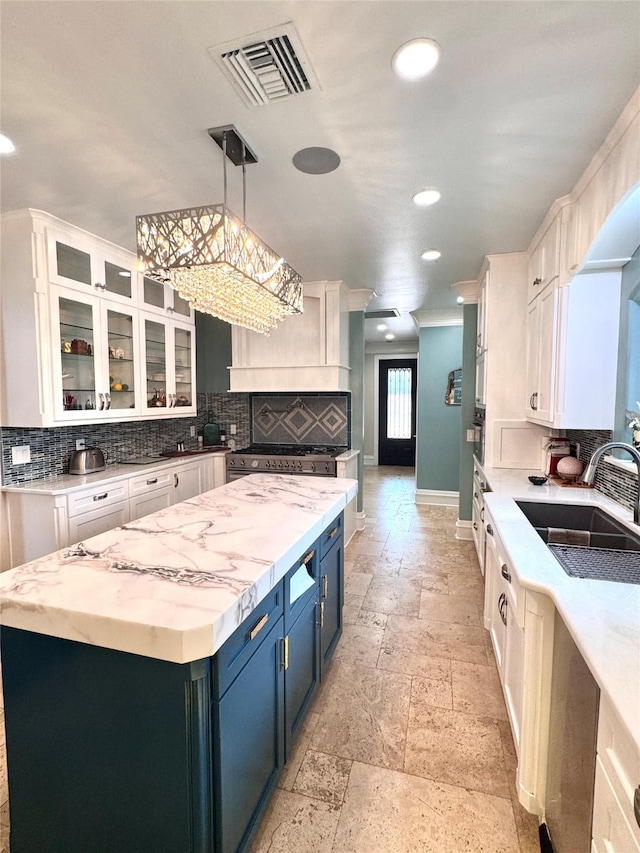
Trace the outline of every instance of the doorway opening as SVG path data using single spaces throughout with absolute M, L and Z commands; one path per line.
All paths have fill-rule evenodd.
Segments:
M 415 466 L 416 424 L 417 358 L 382 359 L 379 363 L 379 394 L 378 465 Z

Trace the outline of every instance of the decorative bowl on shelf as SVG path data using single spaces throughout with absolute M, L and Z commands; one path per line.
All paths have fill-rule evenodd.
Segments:
M 547 481 L 547 476 L 539 475 L 529 475 L 528 480 L 534 485 L 539 486 L 544 485 Z

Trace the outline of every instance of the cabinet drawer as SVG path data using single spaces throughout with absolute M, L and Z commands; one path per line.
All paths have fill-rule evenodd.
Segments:
M 594 848 L 599 853 L 640 853 L 640 831 L 633 814 L 629 815 L 626 803 L 619 799 L 610 778 L 604 769 L 599 757 L 596 763 L 592 835 Z
M 124 480 L 115 483 L 96 486 L 83 491 L 74 493 L 68 496 L 68 516 L 72 517 L 100 507 L 111 505 L 129 499 L 128 481 Z
M 326 529 L 320 536 L 319 543 L 320 558 L 322 558 L 325 554 L 336 542 L 343 533 L 343 513 L 341 513 Z
M 68 522 L 69 540 L 69 545 L 79 542 L 126 524 L 130 518 L 128 501 L 94 508 L 93 510 L 70 517 Z
M 271 591 L 256 607 L 218 651 L 213 659 L 213 671 L 212 688 L 214 698 L 220 698 L 231 684 L 247 662 L 269 634 L 271 628 L 283 613 L 283 583 L 279 582 Z
M 631 738 L 627 733 L 615 712 L 605 697 L 602 695 L 599 714 L 597 751 L 599 761 L 604 769 L 628 822 L 633 828 L 638 846 L 640 849 L 640 827 L 635 819 L 633 802 L 636 789 L 640 784 L 640 755 Z
M 173 469 L 162 469 L 164 470 L 133 477 L 129 480 L 129 493 L 132 498 L 138 495 L 165 487 L 174 485 L 173 473 Z

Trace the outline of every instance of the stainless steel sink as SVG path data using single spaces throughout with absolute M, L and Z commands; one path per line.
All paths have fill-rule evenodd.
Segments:
M 569 576 L 627 583 L 640 584 L 640 536 L 599 508 L 593 506 L 515 501 L 565 571 Z M 568 541 L 571 531 L 589 532 L 588 545 L 564 544 L 557 542 L 558 529 L 568 531 Z M 550 528 L 555 528 L 555 543 L 548 542 Z

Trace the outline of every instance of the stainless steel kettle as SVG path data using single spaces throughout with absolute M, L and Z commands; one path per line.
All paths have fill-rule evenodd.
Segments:
M 69 468 L 69 474 L 84 475 L 105 470 L 106 466 L 105 457 L 103 451 L 98 448 L 89 447 L 82 450 L 73 451 L 70 457 Z

